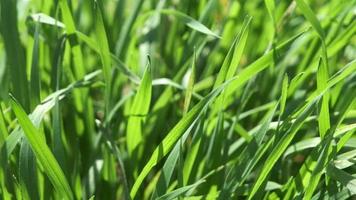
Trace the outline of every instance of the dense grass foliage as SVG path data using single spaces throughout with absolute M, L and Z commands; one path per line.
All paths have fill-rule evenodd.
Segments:
M 350 199 L 356 192 L 356 71 L 356 0 L 122 0 L 60 0 L 50 1 L 0 0 L 0 199 L 102 199 L 195 199 Z

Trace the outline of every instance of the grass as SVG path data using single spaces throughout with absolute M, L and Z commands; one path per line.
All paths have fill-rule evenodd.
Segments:
M 46 1 L 0 0 L 0 199 L 192 199 L 351 199 L 356 193 L 356 102 L 356 29 L 356 0 L 256 0 L 244 1 L 222 0 L 180 1 L 150 0 L 84 1 L 72 0 Z

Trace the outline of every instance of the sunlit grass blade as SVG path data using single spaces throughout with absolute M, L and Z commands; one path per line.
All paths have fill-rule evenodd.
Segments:
M 156 198 L 163 195 L 168 192 L 167 191 L 168 187 L 173 174 L 173 172 L 181 155 L 182 148 L 182 144 L 185 143 L 185 142 L 196 122 L 194 121 L 190 127 L 186 130 L 181 139 L 177 142 L 167 158 L 164 165 L 162 169 L 162 172 L 157 182 L 157 186 L 156 187 L 155 192 L 152 197 L 152 198 Z
M 126 140 L 129 154 L 132 155 L 138 146 L 143 140 L 142 131 L 142 124 L 149 110 L 150 106 L 152 89 L 151 68 L 150 63 L 148 63 L 141 82 L 138 89 L 132 104 L 130 112 L 130 116 L 128 120 L 126 136 Z
M 334 146 L 331 145 L 332 138 L 332 134 L 329 134 L 322 143 L 321 149 L 318 153 L 319 155 L 315 163 L 315 167 L 314 168 L 314 162 L 311 166 L 309 170 L 313 169 L 312 170 L 312 172 L 306 188 L 303 190 L 305 191 L 304 198 L 309 199 L 311 198 L 313 194 L 319 183 L 319 181 L 328 162 L 329 162 L 330 156 L 330 155 L 334 149 L 335 150 Z
M 73 83 L 69 85 L 65 88 L 57 91 L 51 94 L 46 98 L 42 102 L 42 103 L 37 106 L 31 114 L 30 118 L 35 127 L 39 128 L 40 124 L 45 116 L 45 114 L 55 106 L 56 99 L 63 99 L 65 95 L 71 92 L 77 87 L 82 87 L 92 83 L 93 79 L 97 77 L 100 73 L 100 71 L 96 71 L 89 74 L 84 77 L 84 79 Z M 24 134 L 20 127 L 16 127 L 6 138 L 4 143 L 1 148 L 1 158 L 8 159 L 13 152 L 16 146 L 20 141 Z
M 188 191 L 193 189 L 197 187 L 206 181 L 201 180 L 203 181 L 199 181 L 191 185 L 185 186 L 177 189 L 173 191 L 161 196 L 156 199 L 158 200 L 169 200 L 174 199 L 187 192 Z
M 70 42 L 72 54 L 73 54 L 75 75 L 78 77 L 76 78 L 81 78 L 84 76 L 84 72 L 83 57 L 82 51 L 75 34 L 76 30 L 75 23 L 70 10 L 68 4 L 66 0 L 60 0 L 59 3 L 62 12 L 62 16 L 68 36 L 72 36 Z
M 35 13 L 30 16 L 32 20 L 34 20 L 36 22 L 50 25 L 62 28 L 65 28 L 65 25 L 61 22 L 57 20 L 50 16 L 43 13 Z
M 286 149 L 286 150 L 283 156 L 286 157 L 294 153 L 300 152 L 306 149 L 316 147 L 320 142 L 320 138 L 318 137 L 314 137 L 316 138 L 311 138 L 304 140 L 301 141 L 292 145 Z
M 180 21 L 187 25 L 189 27 L 197 31 L 207 35 L 212 36 L 216 38 L 220 38 L 220 36 L 215 33 L 208 28 L 204 25 L 200 23 L 200 22 L 185 14 L 176 10 L 170 9 L 163 9 L 160 11 L 162 14 L 171 15 L 175 17 Z
M 273 52 L 269 52 L 258 59 L 249 65 L 241 71 L 236 75 L 240 78 L 234 80 L 229 88 L 231 88 L 232 89 L 228 90 L 227 95 L 231 95 L 233 91 L 245 84 L 247 81 L 255 75 L 269 66 L 268 64 L 273 61 Z M 281 46 L 277 46 L 277 51 L 281 50 L 283 48 L 294 41 L 297 38 L 305 32 L 301 32 L 280 45 Z
M 43 169 L 59 194 L 64 195 L 62 196 L 69 199 L 73 199 L 73 194 L 68 182 L 67 181 L 62 170 L 45 142 L 43 137 L 40 136 L 39 131 L 32 123 L 24 111 L 16 100 L 11 96 L 11 106 L 20 124 L 24 131 L 24 133 L 29 143 L 37 158 L 43 167 Z
M 245 47 L 248 35 L 248 29 L 250 22 L 253 19 L 250 17 L 246 17 L 244 21 L 243 25 L 239 33 L 234 40 L 226 56 L 218 74 L 214 84 L 214 88 L 215 88 L 221 85 L 224 81 L 229 79 L 233 77 L 235 74 L 240 61 Z
M 175 143 L 181 136 L 184 132 L 199 115 L 205 109 L 206 109 L 209 104 L 221 91 L 222 87 L 219 87 L 212 92 L 191 109 L 186 115 L 185 118 L 181 119 L 175 126 L 167 135 L 159 145 L 154 151 L 149 160 L 144 167 L 135 182 L 131 190 L 130 195 L 133 200 L 136 194 L 144 179 L 155 165 L 169 152 Z

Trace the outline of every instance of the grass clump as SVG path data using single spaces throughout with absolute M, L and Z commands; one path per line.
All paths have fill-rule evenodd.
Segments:
M 243 199 L 349 199 L 356 194 L 355 162 L 356 156 L 356 139 L 354 133 L 356 129 L 356 40 L 355 0 L 295 0 L 291 1 L 269 0 L 236 1 L 232 0 L 171 1 L 157 0 L 80 1 L 76 0 L 42 1 L 0 0 L 0 199 Z

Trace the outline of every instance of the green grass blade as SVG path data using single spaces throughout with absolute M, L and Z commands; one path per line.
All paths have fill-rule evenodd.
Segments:
M 173 146 L 178 140 L 184 132 L 199 115 L 202 111 L 202 110 L 206 109 L 208 104 L 221 92 L 222 87 L 219 87 L 202 100 L 196 105 L 186 114 L 185 118 L 181 119 L 167 135 L 159 145 L 154 151 L 149 160 L 146 164 L 138 177 L 135 182 L 131 190 L 130 195 L 133 200 L 136 194 L 144 179 L 155 165 L 171 150 Z
M 130 12 L 131 14 L 128 19 L 129 20 L 125 20 L 124 24 L 120 32 L 119 39 L 116 45 L 115 50 L 117 56 L 121 59 L 126 53 L 124 50 L 125 50 L 125 45 L 127 44 L 129 35 L 134 23 L 138 16 L 139 12 L 141 9 L 144 2 L 143 0 L 135 0 L 133 9 Z
M 61 22 L 57 20 L 50 16 L 43 13 L 35 13 L 30 16 L 33 21 L 36 22 L 50 25 L 61 28 L 65 28 L 65 25 Z
M 180 140 L 178 141 L 169 155 L 162 169 L 162 172 L 158 180 L 155 193 L 154 192 L 153 198 L 157 199 L 156 198 L 165 194 L 166 193 L 171 179 L 176 165 L 178 160 L 181 155 L 180 155 L 182 147 L 181 143 L 184 143 L 196 122 L 194 121 L 191 126 L 187 129 Z
M 31 88 L 30 87 L 31 105 L 31 109 L 33 108 L 40 103 L 40 102 L 41 80 L 40 80 L 39 55 L 39 44 L 40 24 L 36 22 L 34 37 L 33 53 L 32 57 L 31 74 L 30 82 Z
M 289 86 L 288 77 L 286 73 L 283 79 L 282 86 L 282 90 L 280 104 L 280 116 L 285 112 L 286 102 L 288 94 L 288 90 Z
M 108 115 L 110 111 L 111 105 L 111 76 L 112 78 L 111 69 L 111 62 L 109 46 L 107 37 L 102 16 L 100 9 L 100 5 L 96 4 L 95 13 L 96 19 L 95 23 L 96 29 L 96 38 L 98 42 L 99 49 L 101 61 L 103 66 L 103 72 L 105 83 L 105 111 L 106 115 Z
M 62 14 L 63 21 L 65 25 L 67 35 L 71 38 L 69 41 L 70 42 L 71 50 L 73 55 L 74 65 L 75 74 L 78 79 L 83 78 L 84 74 L 84 70 L 85 68 L 83 62 L 83 56 L 81 48 L 75 33 L 76 33 L 76 29 L 73 17 L 70 10 L 66 0 L 60 0 L 59 3 Z
M 214 84 L 214 88 L 215 88 L 221 85 L 224 81 L 229 79 L 233 77 L 235 74 L 239 63 L 241 59 L 242 54 L 245 47 L 248 35 L 248 29 L 250 22 L 252 18 L 250 17 L 246 17 L 244 21 L 241 29 L 239 33 L 236 37 L 229 50 L 224 60 L 222 67 L 221 67 Z
M 286 157 L 292 154 L 303 151 L 304 150 L 309 148 L 313 148 L 317 146 L 320 142 L 320 138 L 318 137 L 314 137 L 316 138 L 311 138 L 303 140 L 290 146 L 285 152 L 283 156 Z
M 194 165 L 198 163 L 194 162 L 196 161 L 198 154 L 199 149 L 202 142 L 202 133 L 203 123 L 197 127 L 197 128 L 193 138 L 192 144 L 189 151 L 188 152 L 185 160 L 183 166 L 183 185 L 187 185 L 191 176 L 193 168 Z
M 49 95 L 41 104 L 37 106 L 30 116 L 32 123 L 36 126 L 34 127 L 38 128 L 46 113 L 51 109 L 52 109 L 55 104 L 57 98 L 58 98 L 62 99 L 66 94 L 70 92 L 76 87 L 80 87 L 84 85 L 84 86 L 90 83 L 90 82 L 94 78 L 99 75 L 98 71 L 92 73 L 85 76 L 83 80 L 75 82 L 71 84 L 67 87 Z M 15 149 L 17 145 L 21 140 L 24 134 L 22 129 L 19 128 L 21 127 L 16 127 L 8 136 L 5 141 L 1 147 L 1 158 L 3 163 L 5 159 L 9 159 L 11 154 L 12 154 Z
M 158 197 L 157 200 L 168 200 L 175 199 L 181 195 L 189 191 L 194 189 L 206 181 L 202 180 L 193 184 L 179 188 L 162 196 Z
M 30 144 L 32 149 L 34 152 L 37 158 L 43 167 L 44 170 L 57 192 L 67 199 L 73 199 L 73 194 L 71 189 L 65 177 L 63 172 L 60 167 L 44 140 L 39 134 L 38 128 L 37 130 L 30 120 L 27 115 L 16 100 L 12 97 L 10 101 L 13 110 L 20 124 L 24 131 L 24 133 Z
M 324 31 L 319 22 L 319 21 L 312 10 L 309 6 L 310 5 L 306 4 L 304 0 L 296 0 L 297 5 L 300 10 L 307 19 L 311 24 L 315 30 L 318 34 L 321 39 L 324 40 L 325 36 L 325 35 Z
M 300 113 L 296 120 L 291 126 L 281 139 L 276 145 L 266 160 L 265 166 L 259 174 L 259 175 L 253 187 L 249 196 L 249 199 L 252 199 L 260 187 L 275 164 L 280 157 L 288 146 L 294 137 L 297 132 L 301 127 L 304 122 L 305 118 L 311 113 L 314 107 L 315 101 L 309 103 L 302 113 Z
M 29 96 L 29 90 L 27 77 L 26 72 L 26 61 L 23 49 L 21 44 L 18 26 L 17 12 L 16 1 L 8 0 L 1 0 L 0 13 L 0 24 L 0 28 L 6 53 L 7 70 L 8 70 L 10 75 L 10 79 L 12 83 L 12 91 L 14 95 L 21 103 L 26 111 L 29 111 L 30 107 Z
M 1 190 L 2 190 L 0 195 L 1 195 L 3 199 L 9 199 L 12 197 L 11 196 L 6 186 L 5 180 L 6 171 L 7 173 L 6 166 L 7 165 L 6 161 L 8 157 L 6 154 L 7 152 L 7 145 L 9 142 L 8 137 L 9 139 L 9 134 L 6 126 L 4 117 L 3 112 L 0 105 L 0 147 L 1 151 L 0 164 L 0 184 Z
M 276 7 L 275 2 L 275 0 L 264 0 L 265 3 L 269 14 L 272 20 L 273 26 L 276 27 L 275 12 Z
M 25 137 L 22 141 L 20 149 L 19 162 L 19 179 L 21 191 L 24 199 L 39 199 L 38 188 L 37 176 L 36 162 L 36 158 L 26 138 L 25 140 Z
M 238 78 L 233 81 L 232 82 L 229 88 L 232 88 L 227 92 L 227 96 L 231 95 L 238 88 L 245 84 L 247 81 L 258 73 L 263 70 L 269 66 L 268 64 L 273 61 L 273 53 L 272 51 L 264 55 L 249 65 L 241 71 L 239 73 L 237 76 Z M 290 38 L 290 39 L 278 46 L 276 50 L 278 51 L 282 49 L 286 46 L 291 43 L 297 38 L 305 32 L 302 32 L 298 34 Z
M 7 70 L 6 63 L 6 55 L 5 51 L 0 51 L 0 99 L 5 99 L 8 97 L 9 85 L 9 70 Z M 0 49 L 3 49 L 3 45 L 1 43 L 0 45 Z
M 140 82 L 140 78 L 129 69 L 129 67 L 124 64 L 119 58 L 114 55 L 115 54 L 110 53 L 110 54 L 112 61 L 113 66 L 115 67 L 121 72 L 129 78 L 129 79 L 135 83 L 139 83 Z M 83 33 L 79 31 L 76 32 L 79 39 L 81 40 L 91 48 L 91 49 L 100 54 L 100 50 L 98 47 L 97 41 L 89 37 Z
M 329 161 L 330 157 L 331 152 L 332 153 L 333 148 L 331 145 L 332 139 L 332 135 L 328 135 L 323 142 L 320 153 L 318 151 L 319 156 L 315 164 L 315 168 L 311 167 L 312 168 L 307 170 L 309 170 L 313 169 L 309 180 L 307 185 L 308 185 L 305 189 L 305 193 L 304 198 L 309 199 L 311 198 L 320 181 L 320 179 L 322 175 L 326 165 Z M 314 164 L 313 162 L 312 167 Z
M 318 90 L 314 92 L 308 97 L 307 101 L 309 102 L 314 100 L 320 95 L 321 95 L 334 86 L 346 78 L 354 72 L 355 69 L 356 71 L 356 60 L 354 60 L 347 64 L 330 78 L 327 83 L 327 84 L 323 90 Z
M 150 106 L 152 91 L 152 87 L 151 68 L 150 63 L 148 63 L 141 82 L 138 89 L 131 107 L 130 115 L 127 126 L 126 138 L 128 150 L 129 154 L 132 155 L 138 146 L 142 141 L 143 138 L 142 133 L 142 125 L 143 121 L 149 110 Z
M 320 137 L 323 138 L 330 127 L 330 122 L 329 105 L 329 101 L 330 97 L 329 92 L 326 92 L 322 98 L 321 101 L 321 106 L 318 118 L 319 129 Z M 326 65 L 322 62 L 319 63 L 319 68 L 317 74 L 317 84 L 318 90 L 322 90 L 326 88 L 327 85 L 328 73 Z
M 6 126 L 4 117 L 3 112 L 1 108 L 1 105 L 0 108 L 0 149 L 2 146 L 9 134 Z
M 330 164 L 327 168 L 327 174 L 334 179 L 338 181 L 343 185 L 348 188 L 348 189 L 352 194 L 356 194 L 356 181 L 355 177 L 342 170 L 341 170 Z
M 271 138 L 269 142 L 262 144 L 263 140 L 265 137 L 268 130 L 268 128 L 277 109 L 278 105 L 278 103 L 276 103 L 272 109 L 266 114 L 266 118 L 262 123 L 262 125 L 254 136 L 253 138 L 242 152 L 243 152 L 240 157 L 240 161 L 238 165 L 235 167 L 241 169 L 241 171 L 239 170 L 235 180 L 234 182 L 237 182 L 233 185 L 240 186 L 244 183 L 244 182 L 247 177 L 248 176 L 264 154 L 265 154 L 266 150 L 269 148 L 273 141 Z
M 194 54 L 193 59 L 192 66 L 190 70 L 188 82 L 187 88 L 186 89 L 184 102 L 183 113 L 186 114 L 189 109 L 189 107 L 193 91 L 195 79 L 196 75 L 195 76 L 196 66 L 196 53 L 194 49 Z
M 170 15 L 171 15 L 178 19 L 178 20 L 182 22 L 192 29 L 204 34 L 217 38 L 220 38 L 220 36 L 216 34 L 204 25 L 198 21 L 187 15 L 183 13 L 176 10 L 170 9 L 163 9 L 159 11 L 163 14 Z

